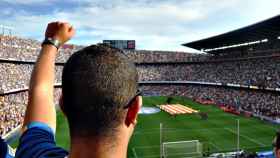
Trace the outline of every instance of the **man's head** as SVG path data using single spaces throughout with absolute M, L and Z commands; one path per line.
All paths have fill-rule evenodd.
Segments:
M 280 158 L 280 131 L 276 132 L 276 135 L 273 141 L 274 153 L 276 158 Z
M 137 96 L 138 84 L 138 78 L 135 65 L 131 62 L 128 59 L 119 49 L 115 49 L 104 45 L 92 45 L 81 50 L 73 54 L 65 64 L 62 77 L 62 103 L 63 101 L 62 109 L 67 117 L 68 119 L 70 129 L 71 137 L 107 137 L 113 136 L 117 133 L 120 126 L 125 125 L 130 129 L 137 117 L 137 113 L 141 105 L 141 97 Z

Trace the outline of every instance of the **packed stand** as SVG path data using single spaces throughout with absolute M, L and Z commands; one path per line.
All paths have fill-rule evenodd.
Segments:
M 41 47 L 41 45 L 39 41 L 31 39 L 27 39 L 14 36 L 10 36 L 0 35 L 0 58 L 21 61 L 35 61 L 37 58 L 39 54 Z M 77 50 L 82 48 L 84 46 L 80 46 L 68 44 L 61 47 L 59 51 L 60 51 L 56 60 L 56 62 L 65 63 L 71 54 Z
M 0 75 L 0 82 L 1 84 L 0 91 L 3 95 L 3 93 L 17 89 L 23 89 L 28 87 L 31 74 L 31 73 L 33 69 L 33 64 L 22 64 L 4 63 L 0 63 L 0 73 L 5 75 Z M 61 78 L 63 66 L 56 66 L 55 71 L 56 69 L 56 78 L 55 83 L 61 83 Z
M 23 123 L 23 118 L 25 113 L 27 101 L 28 101 L 28 92 L 26 91 L 24 92 L 16 93 L 3 96 L 0 96 L 0 135 L 3 136 L 5 135 Z M 61 96 L 61 92 L 60 88 L 56 88 L 54 94 L 54 99 L 55 105 L 58 105 L 60 96 Z
M 5 107 L 5 108 L 0 110 L 0 116 L 1 114 L 0 121 L 0 135 L 3 136 L 5 135 L 21 124 L 23 122 L 23 118 L 25 110 L 25 108 L 23 105 L 15 104 L 10 104 L 9 106 Z
M 14 59 L 20 61 L 35 61 L 39 53 L 41 47 L 40 44 L 41 42 L 36 40 L 17 37 L 18 36 L 12 36 L 0 35 L 0 58 L 7 59 Z M 134 51 L 124 50 L 125 54 L 135 62 L 137 63 L 141 63 L 145 62 L 149 63 L 158 62 L 182 62 L 189 61 L 191 57 L 196 56 L 196 54 L 180 52 L 157 51 L 133 50 Z M 83 48 L 85 46 L 74 45 L 70 44 L 66 44 L 60 48 L 60 52 L 56 60 L 62 63 L 66 62 L 72 53 Z
M 232 58 L 230 59 L 239 58 L 244 58 L 258 56 L 268 56 L 278 54 L 279 56 L 279 50 L 280 44 L 275 47 L 276 48 L 271 49 L 268 47 L 262 48 L 256 47 L 248 48 L 247 53 L 245 53 L 239 49 L 235 52 L 230 53 L 226 53 L 222 56 L 216 56 L 209 54 L 204 53 L 202 54 L 181 52 L 171 51 L 160 51 L 138 50 L 124 50 L 124 53 L 136 63 L 150 63 L 173 62 L 200 62 L 211 61 L 219 59 L 225 59 Z M 39 53 L 41 46 L 41 42 L 36 40 L 18 37 L 14 36 L 0 35 L 0 58 L 9 59 L 14 59 L 20 61 L 35 61 Z M 83 48 L 85 46 L 66 44 L 60 48 L 61 53 L 58 54 L 57 62 L 64 63 L 70 56 L 74 52 Z M 230 52 L 231 50 L 227 50 Z
M 1 117 L 0 124 L 0 132 L 1 136 L 4 136 L 5 135 L 21 124 L 23 122 L 23 118 L 25 111 L 27 100 L 27 92 L 21 92 L 23 93 L 12 94 L 0 97 L 1 98 L 0 103 L 2 107 L 0 110 Z
M 269 58 L 255 59 L 243 61 L 235 61 L 227 62 L 211 63 L 213 62 L 207 63 L 185 64 L 141 64 L 137 66 L 138 71 L 139 75 L 140 81 L 194 81 L 218 83 L 229 83 L 245 85 L 253 85 L 263 87 L 268 87 L 275 88 L 280 87 L 280 57 L 275 58 Z
M 231 83 L 247 85 L 254 85 L 268 87 L 279 87 L 280 83 L 280 57 L 268 58 L 263 58 L 225 62 L 208 62 L 186 63 L 189 61 L 196 61 L 197 58 L 204 61 L 208 60 L 210 55 L 198 55 L 189 53 L 160 51 L 125 51 L 125 54 L 135 62 L 137 66 L 139 77 L 139 81 L 188 81 L 214 82 Z M 252 91 L 210 87 L 198 86 L 141 86 L 144 90 L 145 95 L 172 95 L 185 96 L 194 99 L 209 99 L 215 101 L 216 104 L 224 104 L 236 107 L 237 106 L 247 111 L 251 111 L 257 114 L 275 118 L 280 116 L 279 97 L 278 98 L 272 93 L 267 93 Z M 40 51 L 40 42 L 33 40 L 10 36 L 6 36 L 0 35 L 0 59 L 16 60 L 21 61 L 35 61 Z M 9 132 L 15 127 L 21 124 L 27 102 L 27 92 L 19 92 L 21 93 L 7 95 L 0 97 L 0 112 L 1 116 L 0 125 L 0 134 L 3 135 Z M 33 68 L 33 64 L 23 63 L 2 63 L 0 65 L 0 92 L 1 94 L 18 89 L 23 89 L 28 87 L 31 74 Z M 84 46 L 68 45 L 64 45 L 58 55 L 57 62 L 65 62 L 73 52 L 82 48 Z M 61 77 L 63 66 L 56 65 L 55 83 L 61 83 Z M 57 88 L 54 94 L 55 98 L 55 103 L 57 106 L 61 90 Z
M 35 40 L 19 38 L 15 36 L 8 36 L 0 35 L 0 57 L 6 59 L 13 59 L 25 61 L 26 59 L 31 60 L 36 60 L 36 57 L 38 54 L 40 46 L 40 44 L 39 42 Z
M 171 63 L 178 62 L 183 62 L 190 61 L 190 58 L 197 56 L 197 54 L 192 53 L 169 51 L 157 51 L 139 50 L 124 50 L 124 52 L 130 59 L 136 63 L 152 63 L 173 62 Z
M 219 87 L 196 85 L 177 86 L 173 85 L 163 85 L 159 86 L 153 85 L 155 86 L 141 86 L 142 91 L 143 89 L 144 94 L 149 96 L 154 95 L 161 96 L 184 96 L 193 100 L 211 100 L 217 105 L 224 105 L 233 107 L 239 110 L 248 111 L 260 116 L 266 116 L 275 119 L 280 117 L 280 97 L 278 94 L 270 92 L 264 92 L 248 90 L 232 89 L 227 88 Z

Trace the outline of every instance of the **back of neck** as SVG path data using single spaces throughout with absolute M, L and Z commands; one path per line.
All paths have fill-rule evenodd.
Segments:
M 77 138 L 79 139 L 75 139 L 71 140 L 71 146 L 69 158 L 126 158 L 127 154 L 128 140 L 124 139 L 106 139 L 108 140 L 102 139 L 103 140 L 97 139 L 93 139 L 89 138 L 87 139 L 81 138 Z

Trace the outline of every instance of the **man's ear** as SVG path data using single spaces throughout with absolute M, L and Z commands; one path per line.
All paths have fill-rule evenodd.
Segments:
M 137 96 L 133 102 L 132 101 L 132 105 L 128 108 L 128 110 L 125 121 L 126 126 L 129 127 L 132 123 L 134 126 L 137 122 L 137 118 L 139 110 L 140 111 L 142 104 L 142 96 Z

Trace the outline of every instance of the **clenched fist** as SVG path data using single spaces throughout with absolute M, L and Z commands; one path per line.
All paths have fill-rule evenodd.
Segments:
M 74 28 L 68 23 L 64 22 L 51 22 L 53 23 L 49 23 L 46 30 L 45 35 L 46 38 L 52 38 L 57 40 L 61 43 L 59 44 L 63 44 L 65 43 L 69 40 L 74 36 L 75 32 Z

